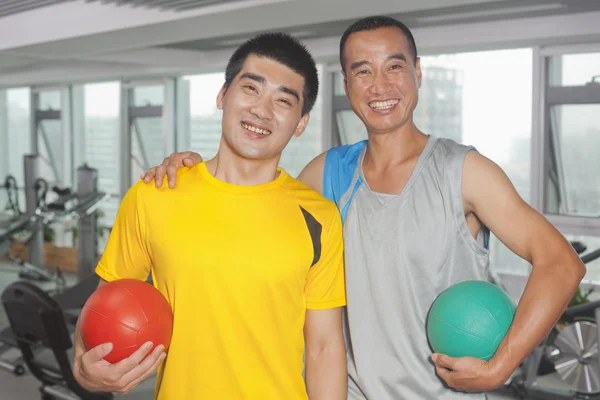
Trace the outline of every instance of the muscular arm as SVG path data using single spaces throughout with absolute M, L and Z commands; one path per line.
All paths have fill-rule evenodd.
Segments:
M 311 400 L 347 400 L 347 375 L 345 349 L 342 327 L 342 312 L 340 307 L 326 310 L 307 310 L 305 326 L 306 356 L 306 382 L 308 395 Z
M 466 212 L 472 212 L 512 251 L 532 264 L 532 272 L 518 306 L 513 323 L 507 335 L 490 361 L 490 366 L 498 380 L 497 384 L 501 385 L 528 354 L 540 343 L 554 325 L 568 304 L 585 273 L 585 267 L 564 237 L 540 214 L 522 200 L 506 175 L 497 165 L 476 152 L 470 152 L 466 157 L 463 175 L 463 198 Z

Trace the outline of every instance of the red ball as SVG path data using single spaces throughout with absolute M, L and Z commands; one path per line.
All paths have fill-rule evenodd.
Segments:
M 107 283 L 96 290 L 85 303 L 80 315 L 80 324 L 81 334 L 85 345 L 88 350 L 104 343 L 113 343 L 113 349 L 104 359 L 111 363 L 116 363 L 129 356 L 145 343 L 151 341 L 155 347 L 162 344 L 165 350 L 169 347 L 172 335 L 173 319 L 173 314 L 169 304 L 161 292 L 148 283 L 133 279 L 122 279 Z

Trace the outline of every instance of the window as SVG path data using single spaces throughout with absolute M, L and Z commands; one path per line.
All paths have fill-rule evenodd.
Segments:
M 71 154 L 65 154 L 65 132 L 63 132 L 62 107 L 62 97 L 65 91 L 48 89 L 39 91 L 33 95 L 36 102 L 35 116 L 36 124 L 35 128 L 37 136 L 37 153 L 39 157 L 39 176 L 45 180 L 51 185 L 63 186 L 67 179 L 64 173 L 65 161 Z
M 20 187 L 24 187 L 23 155 L 31 153 L 31 128 L 30 120 L 31 116 L 30 101 L 30 90 L 27 88 L 7 89 L 7 128 L 8 144 L 7 148 L 8 166 L 8 171 L 16 178 L 17 182 Z M 24 208 L 24 197 L 22 197 L 22 205 Z
M 414 113 L 415 125 L 425 133 L 445 138 L 476 147 L 478 151 L 501 166 L 510 178 L 521 196 L 528 202 L 530 197 L 532 78 L 532 49 L 512 49 L 507 50 L 425 56 L 421 57 L 423 76 L 418 105 Z M 343 109 L 334 106 L 341 144 L 352 143 L 366 138 L 366 129 L 347 104 Z M 495 271 L 523 274 L 528 273 L 528 264 L 508 250 L 501 242 L 492 237 L 491 250 L 492 265 Z M 335 77 L 336 87 L 335 94 L 339 99 L 344 95 L 341 74 L 337 73 Z
M 322 112 L 323 108 L 322 101 L 321 90 L 320 90 L 313 108 L 310 114 L 309 122 L 304 132 L 299 138 L 293 137 L 282 153 L 280 165 L 283 169 L 293 177 L 297 177 L 299 174 L 309 162 L 323 151 Z M 319 80 L 322 81 L 323 68 L 318 64 Z
M 48 90 L 39 93 L 38 108 L 40 110 L 61 110 L 61 92 L 58 90 Z
M 111 199 L 102 205 L 99 226 L 112 226 L 115 219 L 119 204 L 119 147 L 120 125 L 120 85 L 117 81 L 108 83 L 88 84 L 83 87 L 84 107 L 84 124 L 83 141 L 84 157 L 82 161 L 98 171 L 98 190 L 111 194 Z
M 600 217 L 600 187 L 596 173 L 600 168 L 599 150 L 600 146 L 600 52 L 590 54 L 573 54 L 548 57 L 548 80 L 549 86 L 546 92 L 546 136 L 548 144 L 546 158 L 549 172 L 546 177 L 546 188 L 544 208 L 546 213 L 574 217 Z
M 8 175 L 12 175 L 16 181 L 17 187 L 19 188 L 16 199 L 11 195 L 13 202 L 18 202 L 11 207 L 19 206 L 20 211 L 25 211 L 24 182 L 24 175 L 23 156 L 30 153 L 30 91 L 26 88 L 20 88 L 0 91 L 0 136 L 0 185 L 4 185 L 6 179 Z M 9 205 L 8 202 L 7 191 L 4 189 L 0 189 L 0 216 Z
M 569 54 L 550 57 L 549 64 L 549 84 L 552 86 L 581 86 L 591 82 L 594 77 L 600 82 L 600 53 L 586 53 L 584 54 Z
M 163 85 L 151 85 L 147 86 L 139 86 L 134 88 L 133 93 L 133 100 L 132 105 L 137 107 L 150 106 L 163 105 L 164 101 L 164 89 Z
M 583 216 L 600 216 L 600 179 L 597 174 L 600 169 L 600 104 L 582 104 L 580 105 L 558 105 L 550 108 L 550 130 L 553 142 L 558 149 L 555 155 L 555 163 L 557 167 L 549 177 L 554 188 L 560 191 L 556 197 L 561 199 L 553 210 L 549 208 L 548 212 L 557 212 L 564 215 Z
M 139 84 L 130 89 L 130 122 L 131 148 L 130 167 L 131 171 L 130 178 L 130 186 L 138 181 L 140 174 L 161 163 L 167 154 L 167 149 L 172 149 L 170 141 L 171 130 L 165 126 L 165 84 Z
M 186 78 L 189 85 L 189 111 L 187 116 L 189 123 L 189 149 L 180 148 L 179 151 L 192 150 L 201 154 L 203 158 L 207 160 L 214 157 L 217 153 L 221 137 L 221 130 L 222 111 L 217 109 L 217 96 L 225 80 L 225 73 L 211 73 L 192 76 Z M 180 110 L 185 112 L 188 110 Z

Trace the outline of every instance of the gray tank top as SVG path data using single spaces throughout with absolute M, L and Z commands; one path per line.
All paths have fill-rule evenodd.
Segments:
M 430 137 L 406 185 L 400 194 L 383 194 L 370 190 L 362 173 L 362 164 L 366 147 L 362 151 L 350 189 L 340 200 L 340 210 L 346 206 L 349 198 L 353 196 L 348 208 L 344 226 L 346 275 L 348 297 L 344 325 L 348 356 L 349 384 L 349 399 L 388 400 L 417 400 L 486 399 L 485 394 L 469 394 L 456 392 L 446 387 L 436 375 L 426 334 L 426 316 L 433 301 L 443 290 L 455 283 L 472 279 L 493 281 L 489 266 L 488 250 L 484 246 L 484 234 L 480 234 L 476 240 L 470 233 L 464 215 L 461 188 L 463 163 L 467 152 L 473 149 L 448 140 Z

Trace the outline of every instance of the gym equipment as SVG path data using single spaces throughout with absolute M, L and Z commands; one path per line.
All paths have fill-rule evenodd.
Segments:
M 95 290 L 95 285 L 90 291 L 86 284 L 90 278 L 94 278 L 97 286 L 98 278 L 93 272 L 98 259 L 95 210 L 111 196 L 97 191 L 97 171 L 84 165 L 77 170 L 77 192 L 73 193 L 69 190 L 51 189 L 59 198 L 53 202 L 46 202 L 48 186 L 42 179 L 33 179 L 37 174 L 37 156 L 26 155 L 24 159 L 25 175 L 26 213 L 19 210 L 16 180 L 7 178 L 6 189 L 10 190 L 8 207 L 12 212 L 12 217 L 0 225 L 0 254 L 7 254 L 11 242 L 15 240 L 25 241 L 27 249 L 27 261 L 12 256 L 8 257 L 22 268 L 19 277 L 33 281 L 52 281 L 56 288 L 48 291 L 63 302 L 82 303 L 76 308 L 80 309 L 91 293 Z M 71 288 L 65 290 L 65 280 L 60 268 L 53 270 L 43 267 L 43 230 L 45 226 L 69 218 L 76 219 L 79 231 L 78 240 L 78 284 Z M 19 346 L 9 327 L 0 333 L 0 355 Z M 18 375 L 24 374 L 24 370 L 22 357 L 12 361 L 0 359 L 0 367 Z M 61 298 L 65 294 L 69 299 Z
M 28 368 L 36 378 L 42 382 L 40 389 L 41 399 L 46 400 L 62 399 L 67 400 L 108 400 L 113 398 L 112 393 L 97 393 L 91 392 L 81 387 L 74 378 L 71 365 L 72 355 L 67 352 L 72 348 L 71 332 L 66 323 L 65 315 L 59 302 L 41 289 L 29 282 L 19 281 L 11 284 L 2 294 L 2 302 L 10 323 L 15 340 L 23 355 L 24 360 Z M 40 346 L 51 349 L 56 364 L 43 361 L 39 351 Z
M 562 315 L 569 321 L 562 327 L 555 326 L 545 339 L 523 363 L 519 369 L 498 392 L 503 393 L 508 393 L 518 399 L 568 400 L 583 399 L 600 399 L 600 355 L 598 348 L 600 333 L 600 326 L 597 322 L 600 318 L 600 300 L 584 304 L 568 307 Z M 555 371 L 567 389 L 563 390 L 542 387 L 537 377 L 554 372 Z M 580 257 L 583 263 L 587 264 L 600 258 L 600 248 Z M 579 242 L 570 243 L 579 255 L 587 250 L 586 246 Z
M 427 333 L 430 344 L 434 352 L 448 355 L 452 357 L 463 357 L 468 356 L 488 360 L 493 356 L 503 338 L 511 325 L 515 311 L 515 305 L 507 294 L 497 286 L 489 282 L 472 280 L 454 284 L 439 295 L 431 306 L 427 319 Z
M 113 350 L 104 359 L 111 363 L 115 363 L 129 356 L 149 340 L 155 347 L 161 344 L 167 349 L 170 344 L 173 322 L 173 315 L 170 305 L 161 293 L 151 285 L 143 281 L 132 279 L 121 279 L 106 284 L 96 290 L 83 307 L 80 316 L 81 334 L 87 349 L 91 349 L 103 343 L 112 342 Z
M 27 261 L 11 256 L 10 259 L 27 270 L 27 274 L 21 273 L 22 278 L 41 281 L 56 281 L 58 291 L 64 290 L 64 278 L 60 270 L 52 271 L 43 267 L 43 228 L 59 220 L 73 219 L 77 220 L 78 228 L 78 277 L 81 281 L 92 274 L 98 260 L 97 241 L 97 223 L 95 213 L 102 203 L 109 199 L 111 195 L 97 191 L 97 171 L 84 165 L 77 169 L 77 191 L 73 193 L 69 190 L 53 188 L 53 192 L 59 197 L 54 201 L 47 204 L 46 197 L 48 186 L 42 179 L 33 179 L 37 172 L 37 156 L 24 155 L 26 200 L 26 213 L 19 212 L 17 216 L 0 227 L 0 243 L 15 241 L 15 235 L 20 234 L 19 239 L 27 243 Z M 14 209 L 14 204 L 18 204 L 18 200 L 14 201 L 10 195 L 9 200 L 9 206 Z M 41 188 L 42 194 L 38 194 Z
M 19 240 L 25 242 L 27 246 L 28 262 L 14 257 L 9 258 L 23 268 L 19 276 L 26 279 L 41 281 L 54 281 L 58 291 L 63 290 L 66 282 L 60 271 L 52 271 L 43 267 L 43 227 L 36 217 L 35 212 L 40 206 L 44 206 L 48 187 L 47 182 L 39 178 L 34 178 L 37 174 L 37 157 L 25 155 L 24 160 L 25 191 L 26 207 L 24 214 L 20 209 L 19 202 L 18 189 L 15 178 L 11 176 L 6 177 L 5 186 L 8 196 L 8 203 L 7 208 L 12 211 L 13 217 L 3 223 L 0 227 L 0 242 L 2 253 L 7 253 L 11 242 L 15 239 L 15 236 L 20 235 Z

